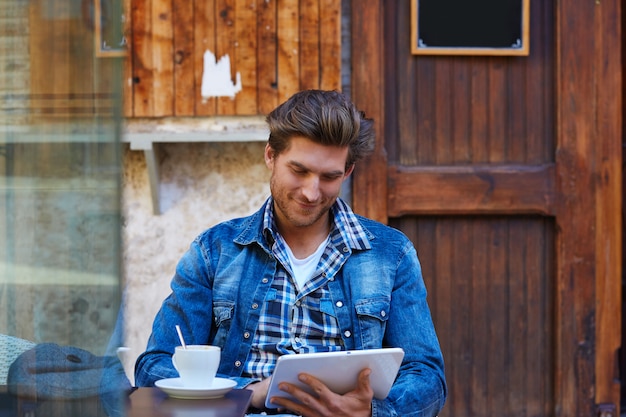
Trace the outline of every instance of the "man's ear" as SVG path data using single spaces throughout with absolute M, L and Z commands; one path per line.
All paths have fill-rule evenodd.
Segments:
M 264 152 L 264 159 L 267 167 L 271 169 L 273 165 L 274 156 L 274 152 L 270 145 L 266 144 Z
M 355 167 L 355 164 L 352 164 L 347 170 L 345 174 L 344 175 L 344 179 L 347 179 L 352 173 Z

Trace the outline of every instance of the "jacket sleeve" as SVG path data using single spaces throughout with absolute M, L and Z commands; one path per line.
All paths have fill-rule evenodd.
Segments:
M 447 394 L 443 358 L 426 298 L 427 294 L 416 252 L 412 244 L 408 241 L 398 261 L 398 266 L 391 301 L 390 315 L 384 335 L 384 344 L 388 346 L 402 347 L 406 353 L 397 377 L 386 400 L 374 400 L 372 417 L 398 416 L 409 417 L 425 417 L 436 416 L 444 405 Z
M 153 386 L 158 379 L 179 377 L 178 373 L 173 366 L 171 359 L 175 349 L 180 343 L 176 329 L 176 325 L 180 326 L 186 344 L 209 344 L 212 325 L 212 293 L 207 265 L 204 260 L 206 255 L 198 242 L 194 241 L 178 263 L 175 274 L 171 282 L 171 293 L 164 301 L 154 320 L 151 335 L 148 341 L 146 351 L 138 357 L 135 366 L 135 386 Z

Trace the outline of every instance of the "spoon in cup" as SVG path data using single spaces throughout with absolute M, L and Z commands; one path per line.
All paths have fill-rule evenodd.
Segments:
M 179 325 L 176 325 L 176 330 L 182 346 L 183 348 L 184 349 L 188 349 L 186 348 L 186 344 L 185 342 Z

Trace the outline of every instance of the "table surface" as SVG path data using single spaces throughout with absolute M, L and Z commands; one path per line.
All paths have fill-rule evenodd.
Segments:
M 250 405 L 252 394 L 251 390 L 233 389 L 222 398 L 214 399 L 180 399 L 170 398 L 158 388 L 137 388 L 130 396 L 130 406 L 126 417 L 243 417 Z
M 227 393 L 224 397 L 215 399 L 180 399 L 170 398 L 158 388 L 137 388 L 126 398 L 127 402 L 126 413 L 116 408 L 112 415 L 110 408 L 104 407 L 100 397 L 89 397 L 72 400 L 38 400 L 9 394 L 6 386 L 0 386 L 0 417 L 39 417 L 100 416 L 105 417 L 111 415 L 129 417 L 244 417 L 250 405 L 253 391 L 242 389 L 234 389 Z

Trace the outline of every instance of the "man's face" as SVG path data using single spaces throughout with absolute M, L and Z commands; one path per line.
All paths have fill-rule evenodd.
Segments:
M 328 220 L 328 212 L 338 196 L 343 182 L 352 172 L 352 167 L 346 172 L 345 168 L 348 152 L 348 147 L 324 146 L 303 137 L 292 137 L 288 149 L 274 157 L 268 144 L 265 150 L 265 158 L 266 164 L 271 171 L 270 189 L 275 202 L 276 214 L 279 228 L 305 227 L 318 225 Z

